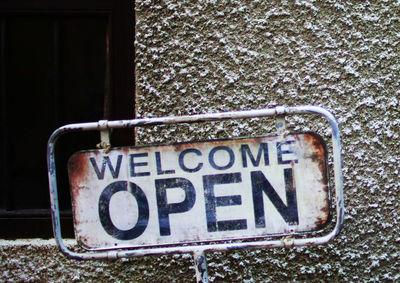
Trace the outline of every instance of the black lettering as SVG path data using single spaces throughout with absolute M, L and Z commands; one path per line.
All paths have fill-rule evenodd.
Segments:
M 215 197 L 214 190 L 214 186 L 220 184 L 226 184 L 239 183 L 242 181 L 241 177 L 241 173 L 228 173 L 230 174 L 207 175 L 203 177 L 203 182 L 205 198 L 205 203 L 207 223 L 207 228 L 209 232 L 223 231 L 232 230 L 238 230 L 247 229 L 247 223 L 246 219 L 232 220 L 217 221 L 216 214 L 216 207 L 221 206 L 225 206 L 240 205 L 242 202 L 240 195 L 235 195 L 227 196 Z
M 156 179 L 155 182 L 156 192 L 158 211 L 159 222 L 160 236 L 167 236 L 171 234 L 170 228 L 169 215 L 173 213 L 180 213 L 188 211 L 192 208 L 195 203 L 196 197 L 195 190 L 192 184 L 189 180 L 182 178 L 170 178 L 166 179 Z M 180 188 L 184 190 L 185 194 L 185 198 L 182 202 L 178 203 L 168 203 L 167 198 L 167 190 L 172 188 Z
M 245 169 L 247 166 L 247 160 L 246 155 L 248 155 L 254 167 L 258 167 L 260 163 L 262 154 L 263 154 L 264 160 L 264 165 L 267 166 L 269 165 L 268 147 L 268 143 L 261 143 L 257 154 L 257 159 L 254 159 L 254 157 L 248 145 L 245 144 L 241 145 L 241 151 L 243 166 Z
M 117 164 L 115 170 L 110 160 L 109 156 L 104 156 L 103 159 L 101 170 L 101 172 L 99 169 L 96 162 L 96 159 L 93 157 L 90 158 L 90 161 L 92 165 L 99 180 L 103 180 L 104 178 L 106 165 L 109 168 L 113 178 L 118 178 L 119 173 L 123 156 L 122 155 L 118 155 L 117 160 Z
M 289 145 L 293 143 L 295 143 L 295 141 L 291 140 L 293 141 L 289 141 L 282 143 L 278 142 L 276 143 L 277 153 L 278 164 L 290 164 L 292 160 L 293 161 L 296 163 L 298 163 L 298 161 L 297 159 L 289 160 L 283 160 L 283 154 L 294 154 L 294 152 L 290 150 L 282 150 L 282 146 L 285 145 Z
M 133 183 L 125 181 L 118 181 L 108 185 L 103 191 L 100 196 L 98 206 L 99 215 L 100 221 L 104 229 L 108 234 L 117 239 L 122 240 L 131 240 L 136 238 L 140 236 L 145 230 L 147 226 L 149 219 L 149 208 L 146 196 L 139 186 Z M 138 212 L 138 218 L 137 222 L 133 228 L 126 230 L 121 230 L 114 226 L 111 219 L 109 208 L 111 197 L 116 193 L 121 191 L 127 191 L 132 194 L 135 198 L 137 202 Z M 128 184 L 130 188 L 128 190 Z
M 293 179 L 292 168 L 285 168 L 284 173 L 287 205 L 285 205 L 270 183 L 265 177 L 261 171 L 255 171 L 251 172 L 251 176 L 253 200 L 254 207 L 255 223 L 257 228 L 265 228 L 265 216 L 263 198 L 263 191 L 268 197 L 272 203 L 286 222 L 290 225 L 298 225 L 298 215 L 296 193 L 296 189 L 294 185 Z
M 150 172 L 135 172 L 135 167 L 141 167 L 146 166 L 149 164 L 146 162 L 141 162 L 135 163 L 134 160 L 135 158 L 146 157 L 148 156 L 148 153 L 139 153 L 135 154 L 130 154 L 130 175 L 131 177 L 148 176 L 150 175 Z
M 190 148 L 181 152 L 178 159 L 179 163 L 180 166 L 183 171 L 192 173 L 195 172 L 199 171 L 202 168 L 203 164 L 204 163 L 198 163 L 198 165 L 194 168 L 188 168 L 184 163 L 184 158 L 187 153 L 194 153 L 198 156 L 202 156 L 202 154 L 199 150 L 191 148 Z
M 157 175 L 170 174 L 174 174 L 175 172 L 175 170 L 162 170 L 161 157 L 161 156 L 160 152 L 155 152 L 156 162 L 157 171 Z
M 219 146 L 212 149 L 209 154 L 209 162 L 211 166 L 215 169 L 220 170 L 224 170 L 228 169 L 233 166 L 235 159 L 234 153 L 233 152 L 229 147 L 225 146 Z M 214 158 L 215 153 L 220 150 L 225 150 L 229 155 L 229 162 L 224 166 L 220 166 L 215 163 Z

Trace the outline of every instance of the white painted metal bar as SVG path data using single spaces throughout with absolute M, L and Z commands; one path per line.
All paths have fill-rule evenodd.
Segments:
M 47 155 L 49 185 L 51 204 L 53 230 L 56 241 L 61 251 L 70 258 L 83 259 L 118 258 L 173 253 L 193 253 L 197 257 L 206 251 L 216 250 L 220 251 L 244 248 L 261 248 L 284 247 L 313 245 L 326 243 L 338 235 L 343 226 L 344 214 L 343 187 L 343 181 L 341 163 L 341 146 L 339 128 L 335 118 L 330 112 L 320 107 L 314 106 L 308 106 L 288 107 L 280 106 L 275 108 L 218 113 L 204 114 L 189 116 L 171 117 L 149 118 L 115 121 L 71 124 L 58 128 L 51 136 L 48 142 Z M 128 128 L 142 126 L 148 126 L 164 124 L 172 124 L 198 122 L 214 121 L 218 120 L 252 118 L 273 116 L 290 115 L 295 114 L 315 114 L 323 116 L 330 124 L 332 131 L 332 139 L 334 170 L 336 213 L 336 219 L 335 228 L 325 235 L 311 238 L 301 238 L 289 237 L 280 239 L 266 240 L 258 240 L 254 242 L 241 242 L 208 244 L 198 244 L 181 246 L 151 247 L 146 247 L 135 249 L 127 249 L 81 253 L 73 252 L 64 245 L 61 233 L 58 196 L 56 175 L 55 158 L 55 146 L 59 138 L 63 135 L 71 132 L 95 130 L 102 131 L 114 128 Z
M 209 282 L 208 277 L 206 259 L 205 252 L 203 251 L 194 251 L 193 253 L 195 269 L 196 273 L 196 278 L 197 282 L 207 283 Z

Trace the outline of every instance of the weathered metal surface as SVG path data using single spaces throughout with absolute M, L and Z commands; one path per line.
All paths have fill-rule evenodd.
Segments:
M 207 266 L 206 261 L 206 257 L 204 251 L 194 251 L 193 253 L 194 261 L 194 265 L 196 273 L 196 278 L 197 282 L 202 283 L 207 283 L 209 282 L 208 277 Z
M 259 237 L 271 235 L 314 231 L 324 227 L 328 220 L 329 208 L 326 169 L 326 154 L 324 142 L 320 137 L 312 133 L 245 139 L 226 140 L 143 147 L 128 147 L 112 149 L 108 152 L 101 150 L 95 150 L 75 153 L 68 163 L 73 204 L 76 237 L 83 246 L 90 249 L 102 249 L 135 247 L 166 244 L 173 244 Z
M 99 122 L 72 124 L 61 127 L 54 132 L 49 139 L 48 144 L 47 157 L 49 184 L 54 236 L 61 251 L 70 258 L 83 259 L 117 258 L 172 253 L 193 253 L 194 251 L 201 252 L 213 250 L 218 251 L 247 248 L 267 248 L 297 246 L 314 245 L 327 243 L 338 235 L 343 226 L 344 215 L 343 188 L 343 181 L 341 165 L 341 146 L 339 128 L 335 118 L 331 113 L 320 107 L 314 106 L 306 106 L 286 107 L 280 106 L 275 108 L 220 113 L 204 114 L 190 116 L 170 117 L 150 118 L 116 121 L 109 121 L 105 124 Z M 62 238 L 61 233 L 55 161 L 55 148 L 57 141 L 61 136 L 72 132 L 87 131 L 100 131 L 115 128 L 125 128 L 151 125 L 201 122 L 230 119 L 236 119 L 288 115 L 294 114 L 307 114 L 320 115 L 326 119 L 330 124 L 332 136 L 332 157 L 334 181 L 335 219 L 336 219 L 334 227 L 321 236 L 305 237 L 296 237 L 296 234 L 290 237 L 280 238 L 276 239 L 256 240 L 253 242 L 232 242 L 212 243 L 200 245 L 196 244 L 174 246 L 154 247 L 143 247 L 135 249 L 127 249 L 86 252 L 75 252 L 66 247 Z

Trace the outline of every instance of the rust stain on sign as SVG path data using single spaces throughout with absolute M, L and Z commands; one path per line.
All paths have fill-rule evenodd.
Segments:
M 89 168 L 89 164 L 85 161 L 87 161 L 87 156 L 84 154 L 76 154 L 71 157 L 68 162 L 68 171 L 69 177 L 72 193 L 72 195 L 76 195 L 80 193 L 79 192 L 80 185 L 86 183 L 89 175 L 88 172 Z
M 324 141 L 315 133 L 302 133 L 283 136 L 273 136 L 204 142 L 195 142 L 170 145 L 138 147 L 127 147 L 111 150 L 107 153 L 97 150 L 76 153 L 71 158 L 68 165 L 71 187 L 76 236 L 81 245 L 89 249 L 103 249 L 175 244 L 259 237 L 308 232 L 322 229 L 329 220 L 329 196 L 327 180 L 327 154 Z

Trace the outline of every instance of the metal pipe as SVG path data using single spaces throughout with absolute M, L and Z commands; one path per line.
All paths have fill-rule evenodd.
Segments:
M 197 251 L 197 250 L 193 252 L 195 269 L 196 273 L 196 278 L 197 282 L 202 283 L 208 283 L 209 282 L 208 277 L 206 260 L 205 253 L 203 250 Z

